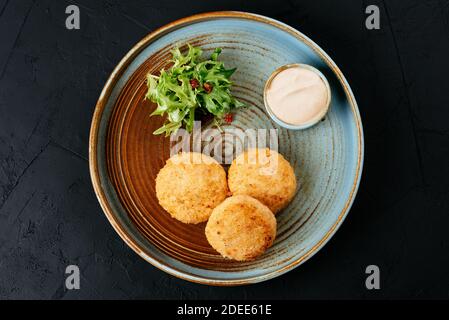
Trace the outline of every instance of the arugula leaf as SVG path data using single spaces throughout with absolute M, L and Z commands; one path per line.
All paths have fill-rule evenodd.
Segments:
M 167 70 L 162 69 L 159 76 L 148 74 L 146 79 L 148 88 L 145 98 L 157 104 L 157 108 L 152 112 L 151 116 L 166 116 L 166 121 L 162 127 L 156 130 L 154 134 L 166 133 L 166 137 L 183 126 L 191 133 L 195 119 L 195 111 L 199 110 L 214 115 L 214 123 L 219 124 L 225 115 L 230 113 L 233 109 L 245 106 L 245 104 L 233 97 L 230 91 L 232 84 L 230 78 L 237 68 L 226 69 L 223 63 L 218 60 L 222 48 L 215 49 L 208 60 L 200 61 L 202 50 L 198 47 L 194 47 L 188 44 L 188 50 L 184 55 L 178 47 L 171 51 L 173 65 Z

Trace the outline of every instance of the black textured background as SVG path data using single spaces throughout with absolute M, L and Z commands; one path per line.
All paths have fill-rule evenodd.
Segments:
M 124 1 L 0 0 L 0 299 L 157 298 L 277 298 L 449 298 L 449 80 L 449 4 L 448 0 L 372 1 L 299 0 L 283 1 L 154 1 L 144 0 Z M 330 54 L 345 74 L 357 98 L 364 125 L 366 147 L 364 172 L 358 196 L 346 221 L 329 243 L 307 263 L 283 276 L 261 284 L 232 288 L 217 288 L 189 283 L 165 274 L 143 261 L 121 241 L 103 215 L 92 189 L 88 167 L 88 134 L 96 100 L 112 69 L 132 46 L 150 31 L 175 19 L 196 13 L 216 10 L 242 10 L 266 15 L 290 24 L 312 38 Z M 81 290 L 64 290 L 65 266 L 76 263 L 81 269 Z M 379 265 L 381 272 L 381 290 L 365 290 L 365 267 L 370 264 Z M 368 31 L 365 27 L 365 6 L 375 3 L 380 8 L 381 30 Z M 81 12 L 81 30 L 65 29 L 65 7 L 70 4 L 79 5 Z

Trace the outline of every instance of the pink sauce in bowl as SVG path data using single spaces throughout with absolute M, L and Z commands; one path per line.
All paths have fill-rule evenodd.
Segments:
M 264 102 L 267 111 L 274 121 L 280 125 L 289 129 L 304 129 L 312 126 L 321 120 L 328 111 L 331 97 L 329 84 L 323 74 L 318 70 L 312 66 L 301 64 L 290 64 L 279 68 L 270 76 L 265 86 L 264 93 Z

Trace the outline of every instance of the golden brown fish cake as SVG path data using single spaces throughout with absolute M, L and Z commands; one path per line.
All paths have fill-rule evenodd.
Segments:
M 213 209 L 225 199 L 228 192 L 226 174 L 223 168 L 217 161 L 210 157 L 199 153 L 182 153 L 169 158 L 166 164 L 159 172 L 156 178 L 156 194 L 160 204 L 172 217 L 185 223 L 195 224 L 206 221 L 209 217 Z
M 228 198 L 214 209 L 210 217 L 205 230 L 207 239 L 212 247 L 224 257 L 241 261 L 246 261 L 253 260 L 271 246 L 276 236 L 276 220 L 269 208 L 256 199 L 245 195 L 237 195 Z
M 228 184 L 230 191 L 233 195 L 245 194 L 254 197 L 270 208 L 272 212 L 276 213 L 288 205 L 296 193 L 297 185 L 295 174 L 293 169 L 289 162 L 280 154 L 267 148 L 262 149 L 251 149 L 238 156 L 232 163 L 228 172 Z

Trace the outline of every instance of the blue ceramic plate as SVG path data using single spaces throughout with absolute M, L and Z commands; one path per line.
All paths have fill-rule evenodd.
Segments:
M 93 119 L 90 140 L 90 170 L 96 194 L 111 224 L 128 245 L 147 261 L 166 272 L 186 280 L 214 285 L 238 285 L 259 282 L 278 276 L 295 268 L 315 254 L 334 234 L 345 218 L 355 197 L 361 176 L 363 159 L 363 139 L 362 126 L 356 102 L 347 81 L 330 57 L 311 40 L 297 30 L 270 18 L 242 12 L 217 12 L 197 15 L 176 21 L 155 31 L 144 38 L 126 55 L 113 72 L 100 96 Z M 145 92 L 145 73 L 156 73 L 168 63 L 170 48 L 187 43 L 199 46 L 208 54 L 216 47 L 224 48 L 220 58 L 229 67 L 238 67 L 233 77 L 235 95 L 250 106 L 236 113 L 232 126 L 243 128 L 279 128 L 279 151 L 293 165 L 299 184 L 298 192 L 289 206 L 277 215 L 278 226 L 276 242 L 267 252 L 255 261 L 240 263 L 224 259 L 209 247 L 204 237 L 204 226 L 186 226 L 171 219 L 158 205 L 154 193 L 154 178 L 168 156 L 164 138 L 150 134 L 159 124 L 155 117 L 148 117 L 151 106 L 142 102 Z M 263 97 L 263 88 L 270 74 L 280 66 L 292 63 L 309 64 L 320 70 L 328 79 L 332 94 L 330 109 L 324 120 L 307 130 L 292 131 L 282 128 L 272 121 L 265 111 Z

